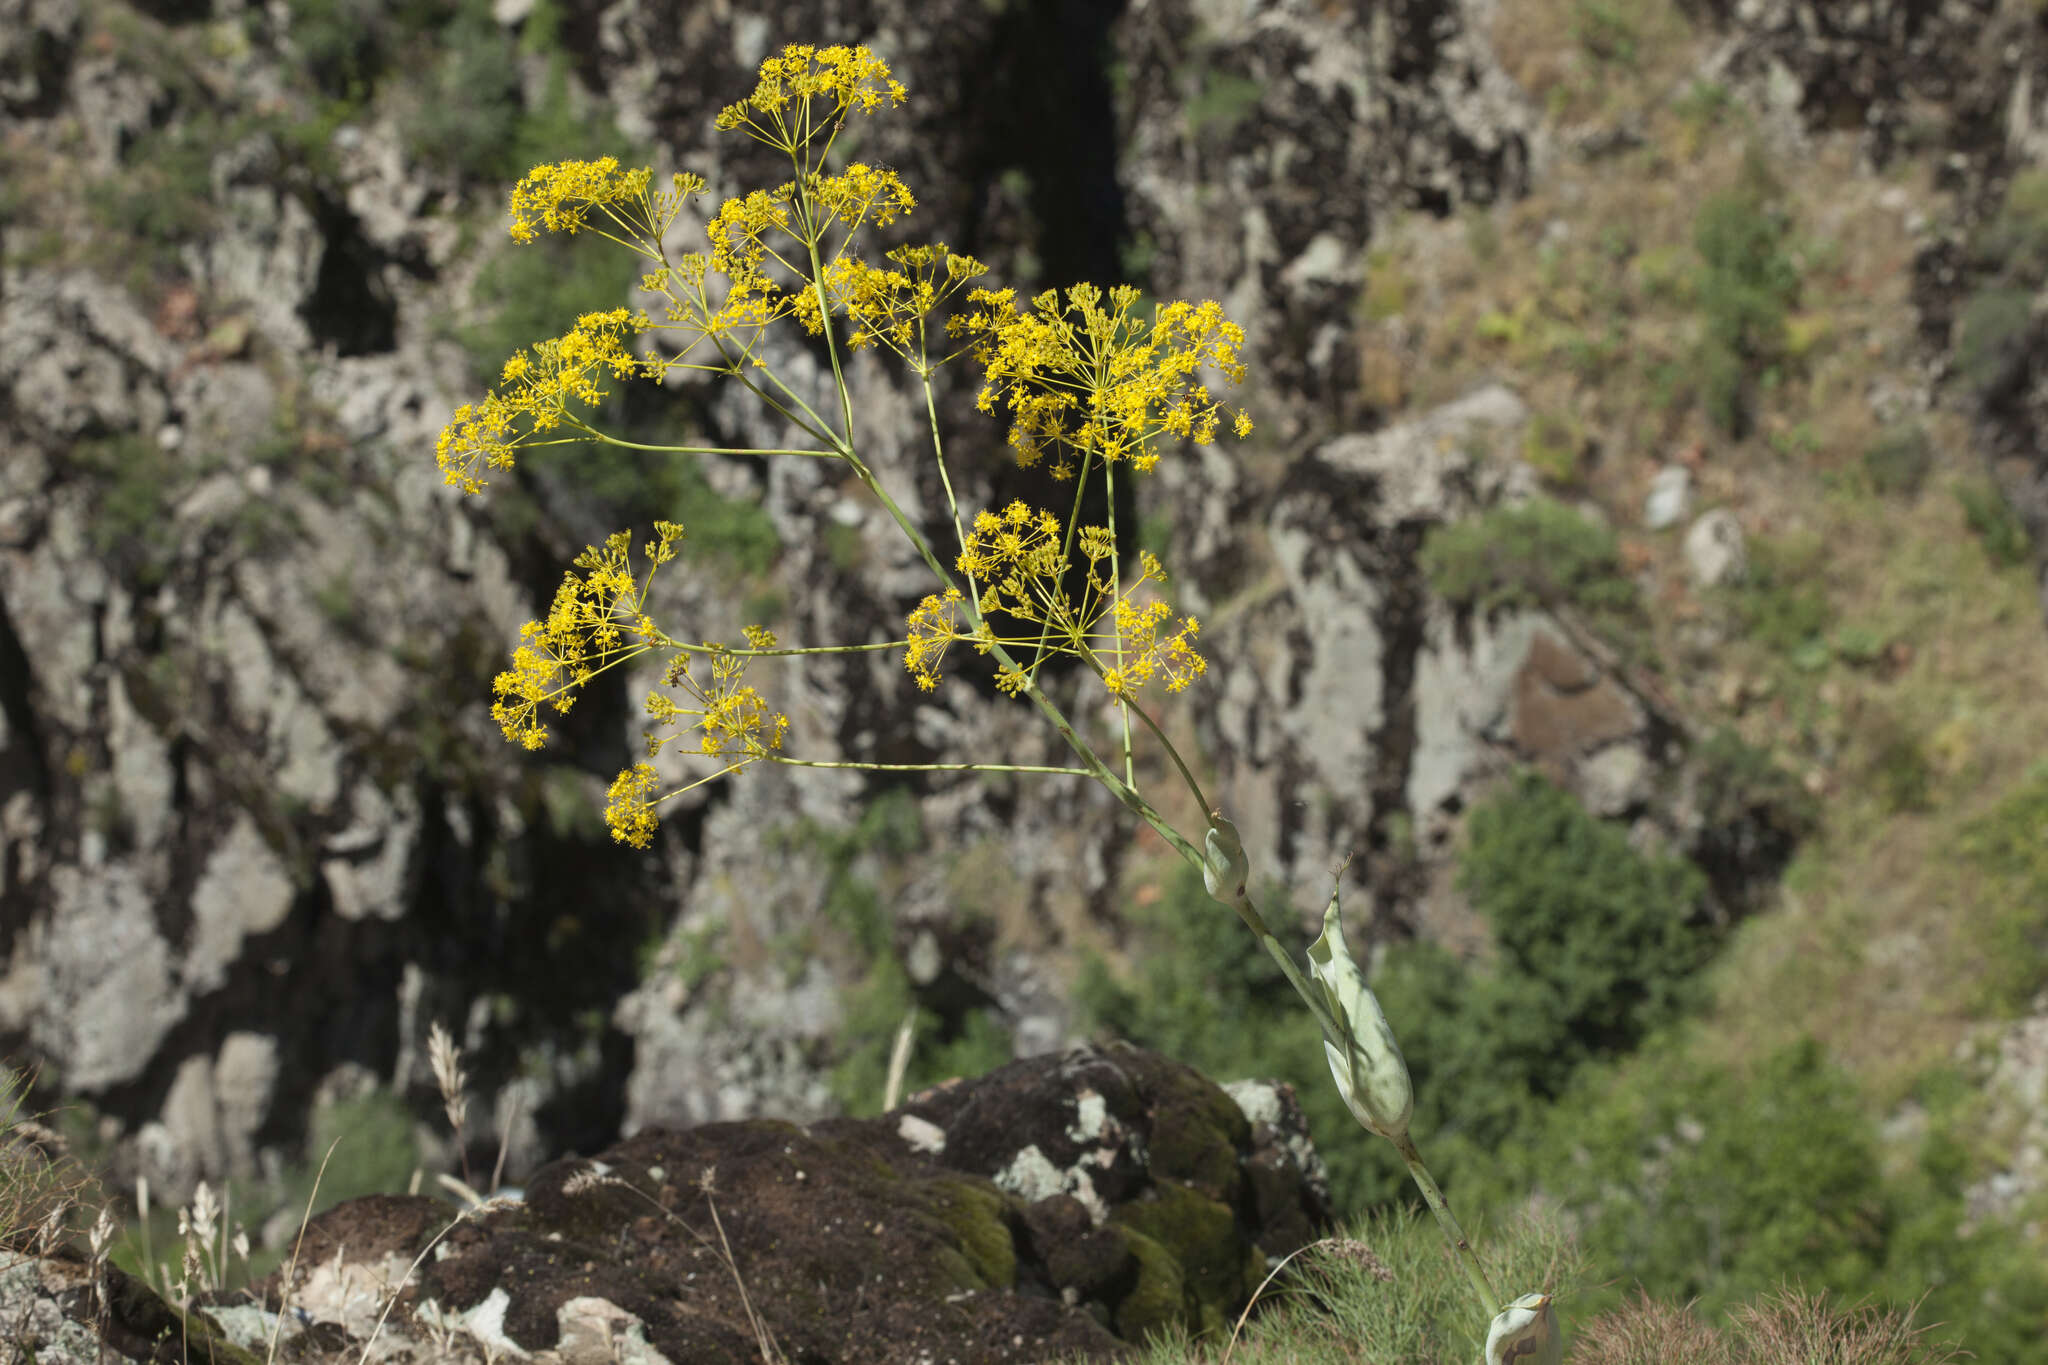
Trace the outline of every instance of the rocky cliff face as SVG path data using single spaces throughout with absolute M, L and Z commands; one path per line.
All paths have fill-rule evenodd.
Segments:
M 644 856 L 612 848 L 592 813 L 637 740 L 639 678 L 586 701 L 539 760 L 506 747 L 487 716 L 489 678 L 577 549 L 618 527 L 591 465 L 534 464 L 480 508 L 442 489 L 429 456 L 439 427 L 480 385 L 462 346 L 494 257 L 473 236 L 503 186 L 423 152 L 396 96 L 322 125 L 322 54 L 371 59 L 239 4 L 133 8 L 106 0 L 3 0 L 0 51 L 10 201 L 0 312 L 0 1036 L 55 1092 L 89 1101 L 128 1163 L 175 1200 L 199 1178 L 252 1172 L 350 1065 L 413 1088 L 428 1019 L 460 1020 L 482 1089 L 526 1086 L 513 1149 L 526 1163 L 661 1122 L 828 1115 L 858 986 L 882 964 L 941 1019 L 993 1005 L 1027 1055 L 1068 1040 L 1064 954 L 1112 924 L 1135 839 L 1103 794 L 1064 782 L 917 782 L 887 838 L 859 822 L 886 784 L 842 771 L 769 770 L 699 792 Z M 1243 450 L 1171 461 L 1141 505 L 1161 518 L 1186 602 L 1211 622 L 1212 680 L 1183 717 L 1263 870 L 1314 905 L 1346 852 L 1348 901 L 1433 933 L 1459 931 L 1443 867 L 1459 811 L 1508 765 L 1538 762 L 1600 810 L 1684 840 L 1702 833 L 1685 795 L 1686 720 L 1567 619 L 1540 612 L 1462 615 L 1429 594 L 1415 557 L 1428 528 L 1527 493 L 1520 398 L 1499 386 L 1389 426 L 1352 326 L 1367 248 L 1384 214 L 1513 197 L 1543 171 L 1552 137 L 1491 50 L 1485 0 L 1364 7 L 923 3 L 671 5 L 558 7 L 551 66 L 524 5 L 492 8 L 510 108 L 564 106 L 710 181 L 713 199 L 772 180 L 774 169 L 709 126 L 774 45 L 811 38 L 868 42 L 891 61 L 914 103 L 864 129 L 862 155 L 893 165 L 922 197 L 919 231 L 988 260 L 1022 289 L 1137 273 L 1159 297 L 1218 297 L 1249 332 L 1260 434 Z M 766 610 L 787 640 L 888 638 L 926 583 L 882 515 L 824 463 L 706 458 L 692 487 L 706 543 L 757 527 L 765 560 L 690 562 L 658 604 L 672 630 L 713 639 Z M 968 685 L 921 697 L 890 656 L 784 670 L 773 683 L 810 755 L 881 762 L 1060 759 L 1021 707 Z M 1801 118 L 1896 108 L 1884 73 L 1855 58 L 1885 35 L 1798 44 L 1796 16 L 1729 11 L 1732 75 L 1799 87 Z M 944 508 L 901 377 L 865 363 L 853 374 L 870 464 L 936 532 Z M 970 507 L 1021 489 L 965 375 L 951 377 L 940 413 Z M 784 435 L 732 394 L 687 387 L 628 406 L 623 417 L 742 446 Z M 1983 100 L 1966 7 L 1900 22 Z M 824 384 L 809 353 L 787 344 L 776 363 Z M 2035 108 L 2012 65 L 2000 108 Z M 866 887 L 882 915 L 848 918 L 844 897 Z

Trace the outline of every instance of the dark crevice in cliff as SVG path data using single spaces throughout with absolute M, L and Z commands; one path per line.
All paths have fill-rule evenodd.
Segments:
M 315 192 L 305 196 L 325 243 L 313 288 L 300 310 L 316 346 L 332 346 L 340 357 L 386 354 L 396 348 L 398 327 L 397 305 L 382 277 L 385 257 L 366 237 L 357 218 L 342 203 L 323 193 Z
M 17 793 L 26 792 L 47 818 L 53 795 L 53 776 L 47 764 L 44 735 L 32 702 L 32 678 L 26 651 L 15 628 L 4 596 L 0 596 L 0 712 L 4 712 L 8 740 L 0 752 L 0 807 Z M 27 880 L 24 862 L 29 853 L 10 842 L 0 845 L 0 858 L 6 861 L 0 869 L 0 960 L 11 954 L 16 934 L 25 926 L 34 907 L 42 901 L 41 879 Z
M 1410 521 L 1399 522 L 1380 549 L 1380 583 L 1384 594 L 1374 620 L 1382 642 L 1381 669 L 1383 724 L 1371 738 L 1372 768 L 1369 787 L 1371 807 L 1368 842 L 1375 921 L 1389 923 L 1422 891 L 1424 876 L 1409 839 L 1403 840 L 1396 831 L 1404 822 L 1411 831 L 1418 812 L 1408 810 L 1407 793 L 1418 737 L 1415 679 L 1417 663 L 1425 648 L 1428 593 L 1418 561 L 1423 541 L 1435 522 Z

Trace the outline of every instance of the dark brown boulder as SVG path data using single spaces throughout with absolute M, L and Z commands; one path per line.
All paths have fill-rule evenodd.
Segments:
M 1194 1330 L 1227 1326 L 1275 1259 L 1298 1247 L 1328 1221 L 1327 1188 L 1285 1087 L 1242 1090 L 1260 1121 L 1191 1067 L 1120 1044 L 1034 1058 L 923 1093 L 881 1118 L 798 1124 L 762 1119 L 642 1132 L 593 1157 L 560 1159 L 536 1172 L 520 1200 L 496 1200 L 450 1224 L 433 1200 L 389 1196 L 348 1202 L 309 1225 L 290 1318 L 340 1316 L 319 1288 L 347 1282 L 349 1263 L 390 1271 L 417 1262 L 382 1333 L 415 1340 L 456 1329 L 491 1347 L 580 1359 L 583 1343 L 631 1341 L 640 1357 L 705 1365 L 758 1361 L 764 1336 L 791 1362 L 1026 1361 L 1065 1355 L 1111 1357 L 1149 1331 L 1180 1323 Z M 260 1289 L 274 1310 L 281 1285 L 276 1276 Z

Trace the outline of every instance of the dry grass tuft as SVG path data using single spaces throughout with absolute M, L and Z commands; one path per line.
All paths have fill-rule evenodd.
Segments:
M 1720 1333 L 1697 1318 L 1690 1308 L 1659 1303 L 1640 1293 L 1636 1301 L 1596 1319 L 1579 1333 L 1572 1358 L 1575 1365 L 1665 1365 L 1671 1361 L 1695 1365 L 1937 1365 L 1963 1357 L 1954 1347 L 1926 1341 L 1926 1329 L 1912 1326 L 1913 1312 L 1897 1313 L 1866 1305 L 1839 1312 L 1828 1307 L 1826 1295 L 1788 1286 L 1772 1297 L 1739 1308 L 1728 1331 Z

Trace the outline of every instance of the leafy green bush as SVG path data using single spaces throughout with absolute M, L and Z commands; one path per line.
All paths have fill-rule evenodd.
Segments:
M 1882 710 L 1868 720 L 1859 739 L 1864 753 L 1861 778 L 1889 815 L 1923 811 L 1931 808 L 1935 770 L 1921 734 L 1901 718 Z
M 1617 541 L 1611 529 L 1554 500 L 1540 497 L 1516 504 L 1499 506 L 1473 518 L 1436 527 L 1428 533 L 1418 560 L 1431 589 L 1454 605 L 1484 613 L 1512 607 L 1570 604 L 1597 618 L 1631 617 L 1640 609 L 1635 586 L 1621 571 Z
M 2013 176 L 1998 212 L 1980 229 L 1971 245 L 1970 260 L 1984 280 L 1963 307 L 1956 326 L 1956 370 L 1978 395 L 1987 395 L 2007 381 L 2032 333 L 2033 296 L 2048 279 L 2048 173 L 2035 168 Z
M 1717 426 L 1738 438 L 1753 426 L 1756 387 L 1786 358 L 1786 315 L 1799 298 L 1800 274 L 1789 250 L 1791 223 L 1759 158 L 1751 156 L 1739 187 L 1707 197 L 1697 218 L 1694 241 L 1702 262 L 1698 290 L 1703 329 L 1699 363 L 1706 413 Z
M 178 531 L 170 510 L 184 489 L 177 464 L 155 442 L 133 433 L 80 443 L 70 452 L 71 463 L 92 481 L 94 496 L 89 534 L 95 547 L 121 581 L 146 592 L 163 583 L 176 556 Z
M 1999 210 L 1972 241 L 1972 256 L 1979 265 L 1995 270 L 2011 282 L 2022 287 L 2037 287 L 2048 280 L 2048 170 L 2037 168 L 2019 171 L 2010 181 Z
M 1502 1155 L 1509 1167 L 1496 1196 L 1518 1202 L 1532 1181 L 1580 1227 L 1582 1251 L 1612 1280 L 1572 1305 L 1580 1321 L 1640 1290 L 1669 1303 L 1695 1298 L 1707 1319 L 1790 1281 L 1852 1301 L 1869 1295 L 1894 1304 L 1917 1303 L 1931 1343 L 1958 1342 L 1985 1360 L 2027 1359 L 2048 1306 L 2048 1276 L 2016 1227 L 1992 1223 L 1970 1238 L 1957 1232 L 1969 1217 L 1963 1191 L 1985 1172 L 1977 1084 L 1946 1067 L 1922 1079 L 1929 1127 L 1910 1168 L 1891 1178 L 1880 1158 L 1876 1127 L 1853 1084 L 1811 1040 L 1795 1043 L 1737 1071 L 1689 1058 L 1684 1041 L 1667 1034 L 1630 1063 L 1586 1069 L 1540 1127 Z
M 517 40 L 493 19 L 488 3 L 465 3 L 436 46 L 434 63 L 421 75 L 421 95 L 406 117 L 404 129 L 412 150 L 426 163 L 481 183 L 514 179 L 536 164 L 591 158 L 608 148 L 625 164 L 639 164 L 651 159 L 645 148 L 623 146 L 601 100 L 583 93 L 572 78 L 569 58 L 556 47 L 560 16 L 553 4 L 537 3 Z M 536 101 L 527 103 L 519 60 L 522 54 L 546 58 L 546 75 Z
M 1388 949 L 1373 982 L 1408 1060 L 1416 1091 L 1415 1133 L 1446 1186 L 1492 1164 L 1490 1153 L 1530 1128 L 1584 1060 L 1624 1051 L 1695 999 L 1693 976 L 1712 947 L 1706 932 L 1689 922 L 1705 891 L 1700 875 L 1681 859 L 1646 856 L 1630 848 L 1624 831 L 1596 820 L 1567 795 L 1530 774 L 1473 811 L 1460 880 L 1493 927 L 1500 950 L 1492 967 L 1476 972 L 1434 943 L 1404 943 Z M 1386 1144 L 1367 1141 L 1331 1086 L 1315 1025 L 1300 1012 L 1282 975 L 1236 921 L 1207 899 L 1198 874 L 1182 868 L 1154 906 L 1127 911 L 1146 943 L 1134 978 L 1119 983 L 1098 959 L 1085 964 L 1074 996 L 1093 1027 L 1180 1058 L 1218 1078 L 1271 1077 L 1292 1082 L 1330 1170 L 1337 1207 L 1346 1213 L 1412 1198 L 1408 1175 Z
M 2031 541 L 2023 524 L 2000 490 L 1985 478 L 1960 481 L 1955 488 L 1955 495 L 1964 512 L 1967 525 L 1978 537 L 1991 561 L 1999 566 L 2012 566 L 2024 563 L 2030 551 Z
M 1956 325 L 1956 371 L 1978 395 L 1988 394 L 2007 381 L 2012 364 L 2031 331 L 2032 311 L 2032 290 L 1995 282 L 1974 292 L 1964 307 Z
M 1598 63 L 1626 68 L 1635 66 L 1642 37 L 1636 7 L 1611 0 L 1574 0 L 1570 18 L 1570 29 L 1581 48 Z
M 1698 1064 L 1674 1044 L 1660 1045 L 1621 1081 L 1606 1071 L 1590 1073 L 1558 1109 L 1526 1172 L 1582 1221 L 1586 1249 L 1608 1274 L 1620 1276 L 1612 1292 L 1618 1297 L 1634 1282 L 1659 1299 L 1697 1299 L 1707 1314 L 1775 1288 L 1788 1277 L 1857 1297 L 1877 1288 L 1884 1259 L 1885 1216 L 1874 1129 L 1847 1080 L 1810 1040 L 1778 1051 L 1745 1076 Z
M 1492 970 L 1497 979 L 1541 987 L 1540 1008 L 1554 1040 L 1543 1075 L 1531 1075 L 1538 1091 L 1553 1093 L 1579 1058 L 1623 1050 L 1689 1005 L 1696 995 L 1693 977 L 1711 949 L 1704 932 L 1692 922 L 1704 899 L 1704 881 L 1683 857 L 1645 854 L 1632 847 L 1624 827 L 1592 817 L 1575 799 L 1535 773 L 1525 771 L 1494 796 L 1473 808 L 1458 883 L 1492 927 L 1499 954 Z
M 1472 811 L 1458 883 L 1490 924 L 1497 954 L 1484 969 L 1469 968 L 1435 945 L 1405 944 L 1389 949 L 1373 984 L 1406 1052 L 1417 1094 L 1416 1130 L 1446 1186 L 1493 1166 L 1493 1156 L 1541 1124 L 1543 1112 L 1586 1062 L 1629 1052 L 1652 1030 L 1676 1018 L 1700 998 L 1697 974 L 1713 948 L 1711 934 L 1695 920 L 1707 890 L 1700 872 L 1682 858 L 1639 853 L 1622 828 L 1597 819 L 1541 776 L 1526 772 Z M 1382 1172 L 1397 1179 L 1399 1167 L 1388 1161 Z
M 1933 463 L 1932 443 L 1924 426 L 1915 420 L 1893 424 L 1885 428 L 1866 449 L 1863 456 L 1863 468 L 1872 488 L 1880 494 L 1910 497 L 1919 491 Z
M 332 98 L 360 104 L 368 102 L 377 84 L 396 59 L 425 34 L 445 22 L 455 7 L 448 2 L 393 6 L 384 0 L 289 0 L 285 8 L 285 26 L 295 67 L 309 76 L 316 90 Z
M 421 1161 L 413 1116 L 402 1098 L 380 1090 L 356 1099 L 344 1100 L 315 1111 L 306 1146 L 306 1165 L 289 1179 L 282 1207 L 302 1207 L 311 1195 L 315 1213 L 356 1197 L 404 1190 Z M 317 1196 L 312 1185 L 324 1157 L 328 1165 L 319 1176 Z
M 480 182 L 509 180 L 526 171 L 519 133 L 524 111 L 516 42 L 492 17 L 488 6 L 467 6 L 443 32 L 435 62 L 421 83 L 419 104 L 406 121 L 404 131 L 413 154 L 429 166 L 456 172 Z
M 2024 781 L 1987 813 L 1965 827 L 1959 849 L 1971 874 L 1970 881 L 1989 912 L 1989 942 L 1984 946 L 1985 972 L 1981 986 L 1989 1006 L 2005 1014 L 2022 1012 L 2037 991 L 2048 984 L 2048 762 L 2034 767 Z
M 1951 1064 L 1930 1069 L 1916 1080 L 1914 1097 L 1926 1111 L 1926 1127 L 1912 1164 L 1887 1191 L 1893 1211 L 1885 1265 L 1889 1292 L 1896 1299 L 1923 1296 L 1922 1317 L 1944 1325 L 1933 1335 L 1959 1341 L 1981 1361 L 2024 1360 L 2039 1346 L 2041 1321 L 2048 1320 L 2048 1270 L 2027 1244 L 2020 1219 L 2002 1222 L 1971 1218 L 1968 1187 L 1989 1171 L 2004 1167 L 2012 1154 L 1989 1148 L 1984 1120 L 1985 1098 L 1980 1081 Z M 1971 1236 L 1961 1231 L 1974 1223 Z
M 1825 558 L 1824 545 L 1816 535 L 1790 535 L 1776 538 L 1758 538 L 1749 545 L 1747 572 L 1742 581 L 1724 590 L 1738 626 L 1747 637 L 1775 653 L 1791 654 L 1822 638 L 1832 618 L 1825 594 L 1818 580 Z
M 530 449 L 521 456 L 522 479 L 504 481 L 490 511 L 508 536 L 523 533 L 539 521 L 540 505 L 530 490 L 541 482 L 555 486 L 557 506 L 578 502 L 603 524 L 646 528 L 657 518 L 676 521 L 687 529 L 681 553 L 695 563 L 718 565 L 740 579 L 759 578 L 772 568 L 782 548 L 771 518 L 757 501 L 723 496 L 711 488 L 696 457 L 579 443 Z M 557 336 L 573 325 L 577 316 L 607 297 L 622 299 L 636 272 L 631 258 L 602 240 L 550 237 L 526 246 L 503 245 L 481 269 L 472 293 L 480 316 L 452 333 L 470 357 L 473 377 L 483 385 L 496 381 L 507 358 L 538 337 Z M 640 391 L 641 406 L 629 411 L 617 393 L 591 416 L 600 426 L 646 444 L 686 444 L 680 420 L 686 401 L 669 393 Z
M 1358 1218 L 1292 1260 L 1258 1297 L 1259 1309 L 1230 1344 L 1195 1336 L 1179 1321 L 1135 1346 L 1128 1365 L 1334 1365 L 1373 1361 L 1404 1365 L 1465 1364 L 1481 1356 L 1467 1288 L 1431 1219 L 1416 1210 L 1394 1208 Z M 1589 1271 L 1567 1227 L 1554 1218 L 1518 1217 L 1487 1228 L 1482 1251 L 1495 1284 L 1543 1285 L 1566 1305 L 1572 1304 Z M 1081 1357 L 1061 1357 L 1057 1365 L 1082 1365 Z
M 1701 742 L 1693 755 L 1698 784 L 1696 793 L 1703 826 L 1709 830 L 1754 827 L 1774 832 L 1794 842 L 1810 835 L 1820 824 L 1820 805 L 1796 776 L 1780 765 L 1769 751 L 1750 744 L 1732 729 L 1721 728 Z
M 1581 461 L 1586 442 L 1585 430 L 1575 418 L 1568 414 L 1538 413 L 1526 426 L 1522 441 L 1522 458 L 1551 485 L 1566 487 L 1577 485 L 1581 480 Z
M 1216 69 L 1205 69 L 1201 74 L 1199 92 L 1188 105 L 1186 115 L 1191 134 L 1199 140 L 1212 135 L 1219 140 L 1228 138 L 1238 127 L 1255 114 L 1265 92 L 1265 84 L 1259 80 Z

